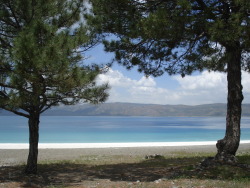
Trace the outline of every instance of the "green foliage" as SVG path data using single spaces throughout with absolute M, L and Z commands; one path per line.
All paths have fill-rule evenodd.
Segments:
M 242 58 L 240 63 L 243 69 L 249 71 L 249 62 L 250 42 L 249 38 L 250 30 L 250 14 L 249 12 L 250 2 L 247 0 L 225 1 L 221 0 L 172 0 L 164 1 L 158 0 L 154 1 L 120 0 L 92 0 L 94 16 L 88 20 L 95 24 L 100 33 L 110 33 L 114 35 L 113 40 L 104 42 L 107 51 L 111 52 L 115 52 L 117 62 L 125 66 L 129 69 L 136 66 L 140 72 L 144 72 L 149 75 L 159 76 L 166 72 L 169 74 L 182 74 L 180 75 L 190 74 L 196 70 L 201 70 L 205 69 L 219 71 L 226 71 L 229 53 L 228 49 L 233 48 L 240 49 Z
M 65 0 L 37 0 L 33 1 L 27 0 L 11 1 L 1 0 L 0 7 L 0 90 L 0 107 L 26 117 L 28 117 L 32 112 L 41 113 L 53 106 L 61 103 L 66 104 L 74 104 L 80 101 L 85 102 L 97 103 L 105 101 L 108 95 L 107 93 L 108 85 L 96 86 L 95 79 L 102 70 L 97 66 L 84 65 L 83 58 L 83 52 L 96 43 L 96 40 L 89 26 L 83 23 L 83 14 L 85 11 L 84 2 L 79 0 L 73 0 L 69 1 Z

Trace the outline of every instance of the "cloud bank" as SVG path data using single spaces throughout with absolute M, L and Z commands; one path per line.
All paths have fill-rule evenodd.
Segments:
M 111 87 L 110 92 L 110 96 L 108 102 L 123 102 L 136 103 L 159 104 L 180 104 L 193 105 L 215 103 L 227 103 L 227 84 L 226 73 L 212 72 L 205 71 L 198 75 L 192 76 L 187 76 L 183 78 L 179 76 L 173 76 L 172 79 L 177 81 L 178 85 L 176 89 L 170 89 L 166 87 L 159 87 L 155 79 L 151 77 L 142 77 L 138 80 L 132 79 L 122 74 L 120 71 L 111 69 L 105 74 L 99 75 L 98 79 L 98 83 L 104 83 L 108 82 Z M 250 103 L 250 74 L 243 72 L 242 77 L 243 91 L 244 95 L 244 99 L 243 103 Z

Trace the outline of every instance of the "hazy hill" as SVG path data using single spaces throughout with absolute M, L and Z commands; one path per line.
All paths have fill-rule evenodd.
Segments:
M 64 106 L 56 107 L 45 112 L 43 115 L 56 116 L 115 116 L 226 116 L 226 104 L 211 104 L 191 106 L 189 105 L 165 105 L 145 104 L 123 103 L 105 103 L 100 105 L 89 105 L 89 104 L 70 106 Z M 242 104 L 242 116 L 250 116 L 250 104 Z M 12 115 L 5 111 L 0 111 L 0 115 Z

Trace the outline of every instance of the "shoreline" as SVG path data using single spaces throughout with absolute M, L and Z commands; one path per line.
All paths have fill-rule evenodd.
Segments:
M 175 156 L 175 153 L 181 154 L 182 152 L 185 157 L 185 153 L 191 153 L 195 154 L 204 153 L 209 153 L 212 155 L 216 153 L 217 151 L 216 145 L 211 143 L 210 145 L 201 145 L 205 143 L 204 142 L 197 145 L 190 145 L 182 146 L 184 145 L 173 146 L 175 145 L 169 146 L 141 146 L 143 145 L 130 147 L 129 146 L 117 147 L 104 147 L 102 148 L 99 146 L 95 148 L 91 147 L 87 148 L 47 148 L 39 149 L 38 156 L 38 161 L 50 161 L 71 160 L 75 160 L 92 157 L 97 158 L 117 156 L 126 156 L 131 157 L 135 156 L 144 157 L 148 155 L 152 155 Z M 12 166 L 14 165 L 25 164 L 27 161 L 29 151 L 27 147 L 27 149 L 17 149 L 0 149 L 0 166 Z M 241 143 L 237 152 L 237 153 L 241 153 L 250 152 L 250 142 L 246 143 Z
M 135 148 L 142 147 L 163 147 L 182 146 L 180 147 L 189 146 L 209 146 L 216 145 L 217 141 L 197 141 L 195 142 L 141 142 L 121 143 L 39 143 L 38 148 L 41 149 L 89 149 L 94 148 L 92 149 L 105 148 Z M 0 149 L 15 149 L 13 150 L 20 149 L 28 149 L 30 144 L 26 143 L 0 143 Z M 243 140 L 239 143 L 242 144 L 250 144 L 250 140 Z

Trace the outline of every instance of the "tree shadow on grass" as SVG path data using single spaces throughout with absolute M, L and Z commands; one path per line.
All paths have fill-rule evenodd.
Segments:
M 250 169 L 249 165 L 225 165 L 213 166 L 205 168 L 201 168 L 198 163 L 203 159 L 199 157 L 183 158 L 171 158 L 167 159 L 160 157 L 161 158 L 156 158 L 144 160 L 138 163 L 122 163 L 116 164 L 96 165 L 78 164 L 69 162 L 63 163 L 63 162 L 48 164 L 39 164 L 38 168 L 39 170 L 37 175 L 24 175 L 23 172 L 24 166 L 18 166 L 0 167 L 0 183 L 19 182 L 21 186 L 32 187 L 43 187 L 53 185 L 72 185 L 79 184 L 84 181 L 93 181 L 99 179 L 107 179 L 111 181 L 121 181 L 134 182 L 138 181 L 143 182 L 151 182 L 160 179 L 178 179 L 182 178 L 191 179 L 222 179 L 222 180 L 238 178 L 239 179 L 245 178 L 249 180 L 250 178 Z

